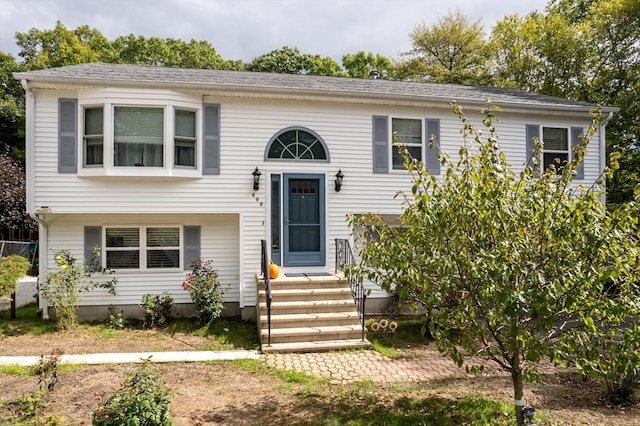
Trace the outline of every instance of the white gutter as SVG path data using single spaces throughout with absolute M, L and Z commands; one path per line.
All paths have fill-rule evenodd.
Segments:
M 607 123 L 611 120 L 614 112 L 610 111 L 605 119 L 600 122 L 599 126 L 599 130 L 598 135 L 599 139 L 600 161 L 600 171 L 602 172 L 607 166 L 606 141 L 605 127 Z M 604 205 L 606 202 L 606 179 L 603 183 L 603 191 L 600 196 L 600 200 Z
M 25 136 L 26 148 L 25 175 L 26 173 L 26 210 L 30 217 L 39 224 L 39 253 L 38 288 L 40 288 L 41 280 L 46 276 L 47 264 L 48 240 L 48 230 L 47 223 L 40 217 L 35 208 L 35 111 L 35 98 L 28 84 L 27 80 L 21 79 L 21 85 L 25 91 L 26 111 Z M 49 319 L 48 308 L 48 302 L 39 294 L 38 301 L 43 319 Z

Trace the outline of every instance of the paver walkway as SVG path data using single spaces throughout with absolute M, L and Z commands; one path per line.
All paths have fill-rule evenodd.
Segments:
M 392 359 L 374 351 L 362 351 L 332 352 L 298 354 L 294 353 L 274 354 L 270 353 L 262 356 L 268 366 L 276 368 L 302 372 L 313 375 L 330 378 L 333 383 L 346 383 L 365 380 L 383 383 L 436 380 L 448 377 L 469 377 L 464 366 L 459 368 L 453 361 L 439 354 L 435 353 L 426 357 L 414 358 Z M 482 374 L 506 374 L 492 361 L 475 360 L 468 365 L 483 365 Z M 549 363 L 540 363 L 537 368 L 541 374 L 557 372 L 561 370 Z
M 121 363 L 138 363 L 148 358 L 151 362 L 187 362 L 218 361 L 242 359 L 259 359 L 269 367 L 297 371 L 316 376 L 330 378 L 332 383 L 342 384 L 352 382 L 367 380 L 380 383 L 418 381 L 428 381 L 451 377 L 470 377 L 464 366 L 460 368 L 449 359 L 436 352 L 428 353 L 424 357 L 393 359 L 371 350 L 310 353 L 275 353 L 261 354 L 256 351 L 220 351 L 121 353 L 63 355 L 60 360 L 60 364 L 98 364 Z M 39 362 L 40 356 L 0 356 L 0 365 L 34 365 Z M 505 374 L 492 361 L 478 360 L 468 364 L 484 365 L 483 374 Z M 537 366 L 541 374 L 554 373 L 561 370 L 548 363 L 542 363 Z

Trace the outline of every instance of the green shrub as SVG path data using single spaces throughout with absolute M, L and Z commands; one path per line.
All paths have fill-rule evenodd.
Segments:
M 92 425 L 103 425 L 126 426 L 130 425 L 143 426 L 160 426 L 171 425 L 169 391 L 158 377 L 158 373 L 146 363 L 125 380 L 123 387 L 103 400 L 93 415 Z
M 127 319 L 124 316 L 124 311 L 117 312 L 113 305 L 109 307 L 109 316 L 106 322 L 107 327 L 112 329 L 121 330 L 127 327 L 128 323 Z
M 95 249 L 89 266 L 78 263 L 68 250 L 59 250 L 55 252 L 55 260 L 59 269 L 47 271 L 47 279 L 42 288 L 42 294 L 55 310 L 57 326 L 63 330 L 71 329 L 77 326 L 76 311 L 78 305 L 82 298 L 82 294 L 99 287 L 108 290 L 110 294 L 115 295 L 116 278 L 103 282 L 94 281 L 94 273 L 105 271 L 98 266 L 99 250 Z
M 11 300 L 7 298 L 3 296 L 14 293 L 16 289 L 17 281 L 23 277 L 29 269 L 30 265 L 29 261 L 25 257 L 14 255 L 11 256 L 0 258 L 0 300 Z
M 200 321 L 203 324 L 207 324 L 221 315 L 223 307 L 223 291 L 220 285 L 217 272 L 212 266 L 212 262 L 208 260 L 199 259 L 191 264 L 192 272 L 186 275 L 186 279 L 182 284 L 183 289 L 189 292 Z
M 633 394 L 640 381 L 640 325 L 636 324 L 626 327 L 615 328 L 607 331 L 598 331 L 582 334 L 578 344 L 574 349 L 576 366 L 584 373 L 590 376 L 600 376 L 605 382 L 607 389 L 607 400 L 614 404 L 621 404 L 633 402 Z
M 142 298 L 142 305 L 145 314 L 144 321 L 144 327 L 151 328 L 157 326 L 162 327 L 169 323 L 173 316 L 174 300 L 167 292 L 164 292 L 160 295 L 145 294 Z

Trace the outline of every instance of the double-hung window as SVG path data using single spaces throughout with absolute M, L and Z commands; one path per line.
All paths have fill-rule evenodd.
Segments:
M 404 170 L 404 159 L 402 156 L 399 145 L 403 145 L 407 148 L 408 152 L 412 158 L 422 161 L 423 157 L 422 148 L 423 150 L 423 140 L 422 119 L 392 118 L 392 123 L 391 127 L 393 148 L 392 146 L 392 170 Z
M 179 269 L 182 249 L 180 227 L 176 226 L 150 226 L 146 227 L 105 227 L 105 247 L 106 267 L 110 269 L 135 269 L 139 270 L 156 269 Z
M 103 107 L 86 107 L 84 110 L 84 121 L 83 156 L 84 166 L 88 167 L 97 166 L 103 166 L 104 137 L 104 124 L 103 126 L 104 116 Z
M 570 160 L 569 155 L 569 144 L 568 129 L 566 128 L 548 127 L 543 127 L 543 135 L 542 139 L 543 145 L 543 166 L 546 171 L 552 164 L 557 171 L 560 169 Z
M 176 109 L 174 124 L 175 129 L 174 142 L 174 162 L 175 166 L 194 167 L 196 163 L 196 147 L 197 143 L 196 132 L 196 111 Z

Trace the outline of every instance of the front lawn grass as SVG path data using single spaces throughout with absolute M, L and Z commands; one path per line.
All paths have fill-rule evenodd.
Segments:
M 127 325 L 121 328 L 113 328 L 106 322 L 81 323 L 77 329 L 100 339 L 107 340 L 119 339 L 123 340 L 130 339 L 138 340 L 147 338 L 151 344 L 155 341 L 172 339 L 179 335 L 203 337 L 203 344 L 193 349 L 198 350 L 231 350 L 235 349 L 254 350 L 259 349 L 259 338 L 255 322 L 244 321 L 238 317 L 221 317 L 206 325 L 201 325 L 197 319 L 175 318 L 163 327 L 156 327 L 151 329 L 143 329 L 141 321 L 128 320 Z M 29 335 L 36 336 L 57 333 L 55 321 L 41 319 L 36 305 L 29 305 L 16 310 L 16 319 L 10 320 L 8 311 L 0 311 L 0 337 L 9 336 Z M 153 331 L 145 334 L 143 330 Z

